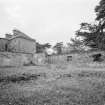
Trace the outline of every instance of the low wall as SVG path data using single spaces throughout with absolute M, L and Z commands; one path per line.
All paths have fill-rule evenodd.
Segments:
M 47 62 L 51 64 L 62 63 L 70 62 L 79 63 L 86 63 L 84 62 L 88 63 L 86 62 L 92 62 L 93 60 L 94 59 L 85 54 L 65 54 L 63 55 L 56 55 L 48 56 L 47 58 Z M 68 60 L 68 58 L 69 58 L 69 59 Z
M 64 55 L 50 55 L 52 56 L 47 56 L 47 62 L 51 64 L 61 63 L 67 61 L 66 56 Z
M 58 55 L 54 55 L 48 56 L 46 57 L 44 53 L 32 54 L 19 53 L 5 52 L 0 52 L 0 67 L 3 66 L 17 66 L 32 65 L 43 65 L 47 63 L 51 64 L 64 63 L 69 62 L 73 62 L 74 64 L 77 63 L 89 63 L 93 61 L 93 59 L 91 56 L 90 58 L 88 54 L 70 54 Z M 70 58 L 69 60 L 67 59 Z
M 0 52 L 0 67 L 9 66 L 18 66 L 33 65 L 41 65 L 45 64 L 46 58 L 44 53 L 32 54 L 20 53 L 6 52 Z
M 33 59 L 32 60 L 33 64 L 38 65 L 42 65 L 46 63 L 46 58 L 44 53 L 38 53 L 33 55 Z
M 18 53 L 4 52 L 0 52 L 0 66 L 22 66 L 26 64 L 30 63 L 30 62 L 32 59 L 32 54 L 26 54 Z

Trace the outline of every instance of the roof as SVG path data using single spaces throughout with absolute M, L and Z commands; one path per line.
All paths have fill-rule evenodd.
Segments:
M 5 40 L 9 40 L 5 38 L 0 38 L 0 40 L 2 39 Z
M 32 38 L 20 31 L 16 29 L 17 30 L 13 30 L 13 35 L 11 35 L 12 37 L 8 39 L 9 38 L 0 38 L 0 39 L 7 40 L 12 40 L 17 38 L 21 38 L 35 42 L 36 40 Z
M 14 29 L 13 31 L 13 35 L 16 36 L 23 36 L 29 38 L 30 38 L 29 36 L 17 29 Z M 31 39 L 32 39 L 33 38 L 31 38 Z
M 28 40 L 36 42 L 35 41 L 35 39 L 33 39 L 27 35 L 20 31 L 16 29 L 14 29 L 13 32 L 13 37 L 9 40 L 12 40 L 16 38 L 23 38 Z
M 35 43 L 35 39 L 30 38 L 23 36 L 15 36 L 12 38 L 8 40 L 12 40 L 18 38 L 22 38 L 27 40 L 34 41 Z

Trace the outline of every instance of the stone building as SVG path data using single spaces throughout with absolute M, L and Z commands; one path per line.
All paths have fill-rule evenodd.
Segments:
M 8 43 L 8 39 L 2 38 L 0 38 L 0 51 L 7 51 L 9 49 L 7 47 Z
M 5 34 L 5 39 L 9 39 L 8 40 L 12 38 L 13 35 L 9 34 Z
M 0 38 L 0 66 L 17 66 L 32 65 L 42 65 L 44 64 L 46 60 L 45 55 L 44 53 L 37 54 L 36 51 L 36 41 L 37 40 L 33 39 L 27 35 L 22 32 L 18 30 L 13 30 L 13 34 L 12 35 L 10 34 L 6 34 L 5 38 Z
M 26 53 L 29 53 L 34 54 L 36 51 L 36 43 L 35 39 L 33 39 L 28 36 L 22 32 L 18 30 L 13 30 L 13 34 L 11 38 L 9 38 L 8 50 L 12 52 Z

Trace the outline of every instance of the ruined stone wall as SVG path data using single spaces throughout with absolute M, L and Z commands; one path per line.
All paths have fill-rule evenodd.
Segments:
M 36 52 L 36 43 L 33 41 L 22 38 L 18 38 L 20 37 L 13 39 L 12 39 L 9 44 L 8 46 L 10 50 L 14 52 L 27 53 L 32 53 L 32 54 Z
M 93 59 L 86 54 L 64 54 L 62 55 L 56 55 L 48 56 L 47 58 L 47 62 L 51 64 L 64 63 L 68 62 L 71 63 L 69 62 L 76 63 L 83 63 L 92 62 Z M 69 61 L 68 59 L 69 57 Z
M 44 65 L 46 62 L 46 58 L 44 53 L 37 53 L 33 55 L 33 59 L 32 60 L 33 64 L 38 65 Z
M 15 66 L 13 67 L 20 66 L 25 66 L 34 65 L 32 66 L 37 65 L 44 65 L 46 62 L 46 58 L 44 53 L 33 54 L 19 53 L 5 52 L 0 52 L 0 67 L 11 66 Z
M 5 38 L 0 38 L 0 51 L 6 51 L 7 50 L 6 45 L 7 47 L 8 40 L 4 39 Z
M 14 53 L 8 52 L 0 52 L 0 67 L 3 66 L 21 66 L 26 65 L 30 63 L 32 59 L 32 55 L 30 54 Z
M 73 64 L 80 63 L 91 63 L 93 60 L 94 59 L 87 54 L 70 54 L 60 55 L 56 55 L 48 56 L 46 57 L 44 53 L 40 53 L 36 54 L 38 53 L 33 54 L 19 53 L 4 52 L 0 52 L 0 67 L 3 66 L 19 66 L 34 65 L 32 66 L 37 65 L 44 65 L 48 63 L 51 64 L 65 63 L 69 62 L 67 63 L 75 63 Z M 68 59 L 69 57 L 69 61 Z

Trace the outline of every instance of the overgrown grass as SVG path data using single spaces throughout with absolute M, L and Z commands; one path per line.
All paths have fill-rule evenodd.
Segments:
M 91 70 L 93 71 L 82 71 L 79 73 L 78 74 L 79 77 L 91 77 L 92 78 L 93 77 L 105 79 L 105 71 L 97 71 Z
M 4 91 L 0 91 L 0 104 L 3 105 L 104 105 L 105 101 L 105 85 L 104 87 L 103 83 L 98 83 L 100 84 L 96 84 L 98 85 L 89 90 L 84 90 L 77 88 L 63 87 L 57 88 L 53 90 L 47 90 L 47 92 L 43 92 L 46 90 L 42 90 L 39 92 L 35 92 L 30 96 L 28 97 L 23 94 L 25 93 L 19 92 L 13 92 L 12 90 L 12 92 L 8 90 Z
M 15 74 L 10 76 L 6 75 L 8 76 L 0 76 L 0 82 L 9 82 L 7 83 L 11 82 L 15 82 L 13 83 L 24 81 L 35 80 L 39 78 L 37 77 L 46 77 L 46 74 L 45 73 L 33 74 L 28 74 L 24 73 L 22 74 L 16 74 L 18 75 Z
M 21 81 L 25 81 L 24 82 L 32 80 L 32 81 L 36 81 L 41 77 L 45 78 L 47 77 L 47 73 L 38 73 L 34 74 L 26 73 L 17 74 L 9 75 L 4 75 L 3 77 L 3 72 L 0 76 L 0 105 L 104 105 L 105 103 L 105 72 L 103 71 L 96 71 L 94 70 L 90 71 L 82 71 L 78 72 L 74 71 L 74 73 L 70 72 L 63 72 L 63 74 L 57 74 L 61 76 L 57 79 L 63 79 L 70 78 L 66 80 L 69 81 L 72 79 L 74 79 L 75 80 L 77 85 L 79 85 L 78 87 L 74 86 L 72 86 L 72 82 L 69 87 L 68 83 L 66 87 L 66 85 L 60 85 L 59 87 L 57 80 L 54 83 L 50 82 L 50 85 L 46 83 L 47 86 L 51 87 L 51 89 L 43 88 L 39 90 L 41 91 L 34 90 L 36 91 L 29 91 L 24 89 L 24 88 L 21 90 L 19 90 L 17 86 L 18 84 L 21 88 L 20 83 Z M 66 69 L 66 66 L 62 67 L 59 65 L 55 68 L 60 69 Z M 27 86 L 27 85 L 29 86 L 28 82 L 25 86 L 23 82 L 23 87 Z M 32 87 L 35 88 L 35 86 Z M 5 86 L 4 84 L 5 82 Z

